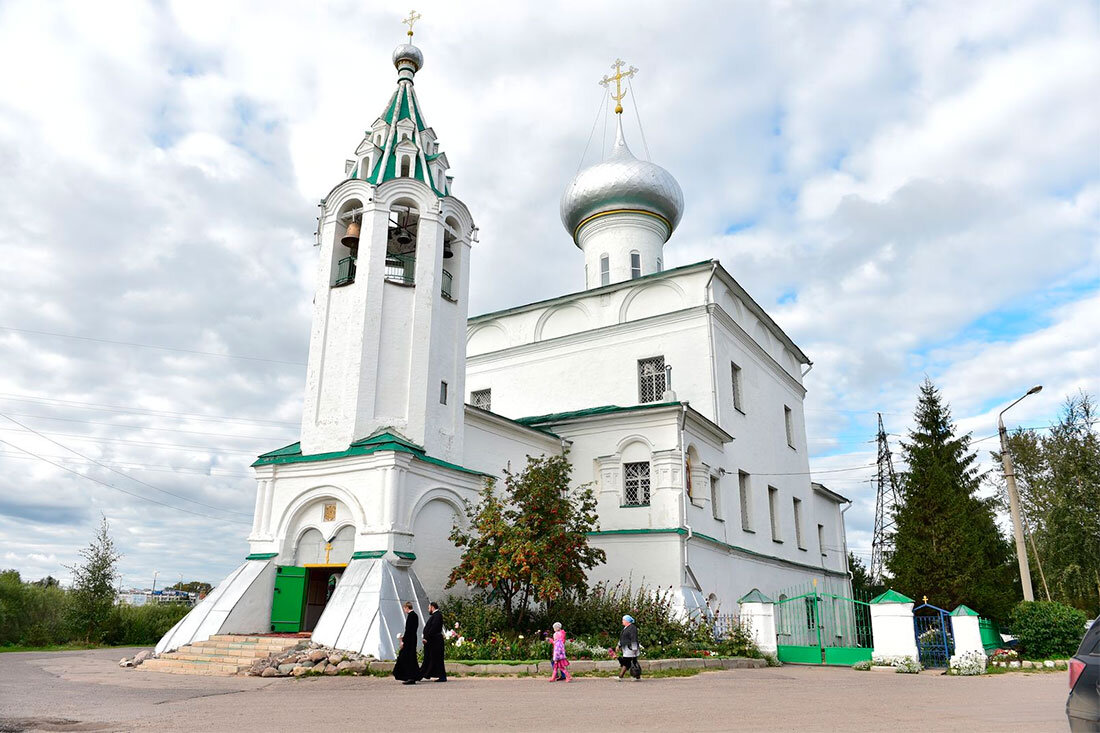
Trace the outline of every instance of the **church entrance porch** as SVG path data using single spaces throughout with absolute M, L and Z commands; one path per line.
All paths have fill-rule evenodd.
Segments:
M 277 566 L 273 593 L 270 631 L 281 633 L 311 632 L 315 628 L 332 596 L 351 557 L 354 538 L 354 528 L 348 524 L 327 538 L 317 529 L 312 527 L 301 534 L 294 553 L 295 565 Z

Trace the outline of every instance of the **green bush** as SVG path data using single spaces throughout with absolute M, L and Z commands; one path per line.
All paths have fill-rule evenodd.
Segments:
M 1080 610 L 1055 602 L 1038 601 L 1032 602 L 1025 601 L 1017 604 L 1012 612 L 1011 623 L 1012 633 L 1019 639 L 1019 650 L 1022 657 L 1028 659 L 1066 658 L 1072 656 L 1076 651 L 1084 634 L 1085 614 Z
M 102 630 L 103 643 L 110 645 L 143 646 L 153 645 L 185 615 L 191 610 L 190 606 L 183 604 L 152 604 L 140 606 L 118 605 L 113 608 Z

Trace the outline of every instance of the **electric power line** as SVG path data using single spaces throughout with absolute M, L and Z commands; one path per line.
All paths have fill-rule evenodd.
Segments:
M 134 470 L 171 473 L 181 473 L 205 476 L 212 478 L 253 478 L 252 474 L 225 472 L 220 469 L 210 469 L 194 468 L 161 464 L 150 464 L 131 462 L 109 461 L 100 461 L 112 466 Z M 78 466 L 88 466 L 96 464 L 86 462 L 82 462 L 67 456 L 47 455 L 47 458 Z M 0 451 L 0 457 L 21 460 L 34 460 L 28 455 Z
M 165 428 L 108 422 L 83 420 L 72 418 L 58 417 L 34 414 L 18 413 L 8 413 L 14 416 L 50 420 L 137 430 L 146 430 L 162 432 L 169 432 L 216 437 L 277 441 L 286 439 L 286 436 L 262 436 L 242 435 L 234 433 L 222 433 Z
M 59 404 L 83 409 L 186 418 L 191 420 L 215 422 L 248 422 L 274 425 L 299 426 L 298 422 L 259 419 L 217 415 L 203 415 L 192 413 L 180 412 L 104 404 L 9 393 L 0 393 L 0 399 L 34 403 Z
M 251 450 L 220 448 L 206 446 L 186 445 L 145 441 L 128 440 L 126 439 L 91 436 L 80 434 L 72 434 L 50 431 L 46 431 L 46 434 L 61 437 L 67 437 L 89 442 L 140 446 L 145 447 L 163 448 L 183 451 L 222 454 L 232 453 L 246 455 L 255 455 L 255 451 Z M 0 431 L 11 431 L 16 429 L 0 427 Z

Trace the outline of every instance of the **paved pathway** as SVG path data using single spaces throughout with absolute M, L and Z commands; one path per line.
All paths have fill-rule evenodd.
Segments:
M 0 732 L 27 730 L 111 731 L 147 730 L 248 731 L 320 730 L 499 731 L 524 730 L 801 731 L 1052 731 L 1065 730 L 1066 673 L 1034 675 L 1014 674 L 955 679 L 928 672 L 915 676 L 834 668 L 792 667 L 711 672 L 688 678 L 645 679 L 640 682 L 585 677 L 567 685 L 538 679 L 454 678 L 449 682 L 405 686 L 380 678 L 275 679 L 192 677 L 117 668 L 117 660 L 137 650 L 114 649 L 77 652 L 0 654 Z

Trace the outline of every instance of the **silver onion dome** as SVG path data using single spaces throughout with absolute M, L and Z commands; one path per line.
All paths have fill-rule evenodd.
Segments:
M 636 159 L 625 143 L 620 123 L 618 127 L 615 145 L 609 156 L 604 161 L 580 171 L 566 188 L 561 199 L 560 212 L 563 224 L 575 242 L 577 230 L 581 223 L 595 215 L 617 210 L 640 210 L 655 214 L 668 222 L 671 234 L 682 216 L 684 205 L 683 193 L 677 181 L 668 171 L 653 163 Z
M 419 71 L 423 65 L 423 53 L 419 48 L 411 44 L 401 44 L 395 48 L 392 58 L 395 66 L 398 67 L 402 61 L 409 61 L 415 66 L 415 70 Z

